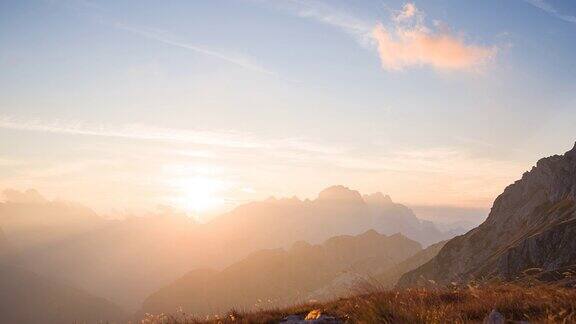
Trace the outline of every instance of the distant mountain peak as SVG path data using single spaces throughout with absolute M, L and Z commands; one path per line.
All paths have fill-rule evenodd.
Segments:
M 6 202 L 13 203 L 36 203 L 34 204 L 46 203 L 47 201 L 37 190 L 33 189 L 28 189 L 24 191 L 20 191 L 13 189 L 6 189 L 2 192 Z
M 380 192 L 376 192 L 376 193 L 364 195 L 363 199 L 366 203 L 376 205 L 388 205 L 394 203 L 389 195 L 385 195 Z
M 317 199 L 319 201 L 339 202 L 352 203 L 365 203 L 361 195 L 358 191 L 349 189 L 350 188 L 340 185 L 336 185 L 327 188 L 321 191 Z
M 364 238 L 373 237 L 386 237 L 386 235 L 378 233 L 376 230 L 372 229 L 369 230 L 359 235 L 358 237 Z

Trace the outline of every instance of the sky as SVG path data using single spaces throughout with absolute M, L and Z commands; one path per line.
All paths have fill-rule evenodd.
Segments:
M 481 1 L 437 0 L 422 1 L 254 0 L 128 1 L 58 0 L 0 1 L 0 189 L 36 189 L 49 198 L 72 200 L 106 213 L 150 210 L 162 205 L 182 209 L 202 220 L 240 204 L 273 196 L 313 198 L 328 185 L 342 184 L 365 193 L 380 191 L 409 206 L 489 209 L 494 198 L 544 156 L 564 153 L 576 142 L 576 3 L 572 1 L 533 0 Z

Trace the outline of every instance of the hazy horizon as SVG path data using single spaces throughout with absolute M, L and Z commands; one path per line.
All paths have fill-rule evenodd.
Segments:
M 4 1 L 0 7 L 0 133 L 0 189 L 36 189 L 48 198 L 75 201 L 105 214 L 126 211 L 138 213 L 169 205 L 205 220 L 245 202 L 263 200 L 270 196 L 313 199 L 320 190 L 339 183 L 364 193 L 381 192 L 430 216 L 433 208 L 455 209 L 473 213 L 488 210 L 496 196 L 544 156 L 568 150 L 574 142 L 576 73 L 572 58 L 576 41 L 576 6 L 565 1 L 485 1 L 473 4 L 450 1 L 405 2 L 401 1 L 278 1 L 260 0 L 137 2 L 56 0 L 52 1 Z
M 154 207 L 148 209 L 132 210 L 127 209 L 107 211 L 96 210 L 88 205 L 82 204 L 76 201 L 54 197 L 48 197 L 34 188 L 30 188 L 23 190 L 11 188 L 0 190 L 0 203 L 44 204 L 45 203 L 61 203 L 68 205 L 92 209 L 101 217 L 108 220 L 120 220 L 132 217 L 146 217 L 162 215 L 184 216 L 192 219 L 200 223 L 207 223 L 218 218 L 223 216 L 239 207 L 253 203 L 265 202 L 271 199 L 279 201 L 296 199 L 302 202 L 317 200 L 320 192 L 314 196 L 309 198 L 303 198 L 295 196 L 287 197 L 282 197 L 268 196 L 267 198 L 259 200 L 258 199 L 241 202 L 226 209 L 215 210 L 210 213 L 200 215 L 174 206 L 164 205 L 160 204 Z M 390 197 L 395 204 L 403 205 L 411 209 L 419 219 L 433 222 L 440 230 L 447 230 L 461 226 L 466 229 L 470 228 L 479 224 L 487 217 L 490 209 L 433 205 L 407 205 L 397 201 Z M 375 194 L 382 192 L 368 193 L 358 192 L 363 196 Z M 322 189 L 325 190 L 331 187 L 336 187 L 342 185 L 336 185 Z M 353 188 L 345 187 L 353 191 L 358 191 Z

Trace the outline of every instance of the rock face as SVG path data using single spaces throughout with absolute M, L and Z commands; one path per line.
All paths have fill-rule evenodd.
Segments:
M 541 268 L 545 271 L 552 271 L 576 264 L 576 187 L 576 146 L 563 155 L 556 155 L 539 160 L 537 165 L 523 175 L 521 179 L 509 186 L 505 190 L 495 201 L 488 218 L 483 224 L 463 235 L 450 240 L 435 258 L 417 269 L 406 274 L 401 278 L 398 285 L 402 287 L 413 285 L 431 279 L 441 284 L 496 277 L 506 280 L 512 280 L 521 275 L 524 270 L 531 268 Z

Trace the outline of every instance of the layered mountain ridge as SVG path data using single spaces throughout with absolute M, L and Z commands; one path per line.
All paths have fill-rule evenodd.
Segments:
M 341 294 L 352 294 L 354 285 L 398 264 L 421 250 L 421 245 L 401 234 L 386 236 L 371 230 L 356 236 L 343 235 L 331 238 L 318 245 L 314 245 L 301 241 L 294 243 L 290 249 L 271 249 L 258 251 L 220 271 L 205 269 L 196 269 L 153 294 L 144 303 L 142 312 L 153 313 L 171 313 L 180 306 L 184 312 L 199 315 L 224 313 L 231 309 L 248 309 L 267 308 L 304 302 L 310 299 L 331 299 Z
M 0 305 L 1 323 L 34 323 L 43 324 L 119 322 L 125 319 L 126 315 L 120 307 L 105 299 L 94 296 L 82 290 L 37 275 L 20 267 L 0 263 Z
M 241 244 L 245 244 L 248 252 L 265 246 L 274 247 L 288 247 L 294 242 L 294 238 L 312 243 L 319 243 L 333 236 L 344 234 L 355 235 L 374 229 L 381 233 L 389 235 L 399 232 L 426 246 L 447 238 L 449 234 L 442 232 L 431 222 L 419 219 L 409 208 L 401 204 L 393 202 L 389 196 L 378 193 L 363 196 L 359 192 L 340 185 L 324 188 L 315 200 L 299 200 L 298 198 L 280 199 L 271 198 L 265 201 L 249 203 L 238 207 L 232 211 L 221 216 L 206 225 L 213 232 L 219 233 L 219 236 L 231 237 L 233 232 L 243 236 Z
M 97 296 L 105 297 L 131 311 L 137 309 L 144 298 L 159 288 L 180 277 L 192 269 L 206 267 L 222 269 L 258 250 L 280 248 L 289 249 L 296 240 L 319 244 L 332 237 L 342 235 L 357 235 L 372 229 L 387 235 L 400 233 L 425 245 L 444 239 L 451 234 L 440 231 L 432 223 L 418 219 L 411 210 L 402 204 L 394 203 L 390 197 L 380 193 L 365 195 L 343 186 L 334 186 L 321 191 L 315 200 L 285 199 L 272 199 L 244 204 L 206 224 L 197 223 L 184 215 L 166 210 L 143 217 L 130 217 L 120 220 L 107 220 L 86 208 L 65 202 L 49 201 L 33 190 L 22 192 L 11 190 L 5 191 L 6 200 L 0 203 L 0 224 L 8 240 L 19 251 L 18 260 L 11 260 L 11 264 L 17 264 L 30 271 L 57 281 L 63 281 Z

